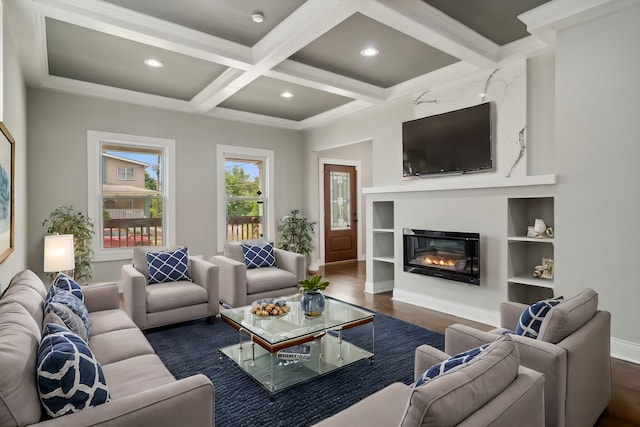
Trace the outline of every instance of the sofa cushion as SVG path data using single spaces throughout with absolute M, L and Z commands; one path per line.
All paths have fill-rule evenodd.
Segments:
M 146 257 L 148 265 L 149 275 L 149 284 L 182 281 L 192 281 L 188 269 L 189 262 L 188 249 L 183 247 L 172 251 L 154 252 L 147 252 Z
M 43 327 L 43 335 L 38 351 L 37 374 L 38 389 L 41 402 L 48 415 L 55 418 L 67 414 L 77 412 L 86 408 L 96 406 L 109 401 L 109 392 L 102 369 L 91 350 L 81 338 L 59 325 L 48 324 Z
M 92 327 L 92 336 L 94 336 L 114 331 L 126 329 L 138 329 L 137 326 L 129 316 L 123 310 L 117 309 L 112 309 L 110 310 L 103 310 L 89 313 Z
M 522 313 L 519 319 L 515 333 L 518 335 L 536 339 L 540 330 L 541 325 L 548 312 L 555 306 L 562 302 L 562 297 L 556 299 L 542 300 L 526 308 Z
M 192 282 L 181 281 L 179 282 L 168 282 L 146 287 L 147 313 L 154 313 L 182 307 L 186 307 L 208 302 L 208 295 L 206 289 L 199 285 Z
M 243 253 L 243 261 L 248 269 L 264 267 L 277 267 L 277 265 L 274 253 L 274 247 L 272 241 L 263 245 L 253 245 L 242 243 L 241 246 Z
M 0 426 L 21 426 L 36 423 L 41 419 L 41 408 L 36 383 L 35 370 L 40 339 L 40 327 L 25 307 L 15 302 L 0 304 Z
M 254 294 L 276 290 L 280 290 L 289 287 L 293 287 L 297 286 L 297 278 L 292 272 L 274 267 L 264 267 L 262 268 L 250 269 L 246 271 L 247 294 Z
M 489 345 L 482 355 L 476 358 L 463 367 L 449 371 L 418 387 L 414 387 L 401 422 L 401 426 L 409 426 L 456 425 L 483 406 L 504 390 L 517 376 L 519 365 L 519 359 L 517 346 L 509 336 L 504 336 Z
M 27 270 L 14 276 L 4 294 L 0 300 L 0 305 L 15 302 L 19 304 L 25 308 L 37 323 L 40 329 L 42 326 L 44 312 L 43 314 L 44 298 L 46 291 L 45 286 L 37 275 L 29 270 Z
M 555 344 L 561 341 L 581 327 L 594 316 L 597 310 L 598 302 L 598 295 L 593 289 L 587 288 L 579 294 L 552 308 L 542 322 L 538 339 L 547 342 Z
M 56 292 L 62 290 L 69 292 L 84 302 L 84 295 L 81 288 L 74 279 L 67 275 L 63 273 L 59 273 L 49 289 L 45 297 L 45 302 L 49 302 Z
M 464 366 L 477 357 L 483 354 L 484 351 L 488 348 L 490 344 L 484 344 L 486 345 L 479 346 L 458 354 L 454 355 L 443 361 L 432 366 L 424 372 L 416 382 L 414 387 L 418 387 L 437 377 L 439 375 L 450 371 L 455 368 Z
M 103 365 L 103 370 L 108 384 L 111 397 L 113 400 L 120 399 L 160 386 L 176 381 L 157 355 L 153 354 L 147 354 L 126 359 L 121 361 Z M 130 374 L 135 371 L 135 375 Z
M 103 333 L 99 335 L 91 336 L 89 340 L 89 345 L 99 363 L 104 366 L 105 365 L 141 355 L 148 354 L 154 354 L 153 348 L 138 328 L 134 329 L 126 329 Z
M 45 305 L 45 314 L 43 324 L 53 323 L 65 327 L 80 337 L 87 343 L 89 338 L 85 325 L 80 316 L 75 313 L 69 306 L 53 301 Z
M 49 303 L 47 303 L 44 309 L 44 312 L 55 311 L 54 309 L 47 307 L 53 304 L 60 304 L 66 306 L 74 312 L 82 321 L 86 330 L 87 337 L 91 337 L 91 321 L 86 307 L 82 301 L 69 292 L 60 290 L 54 294 Z M 61 311 L 56 311 L 56 313 L 60 316 Z M 61 316 L 62 319 L 66 322 L 65 318 Z

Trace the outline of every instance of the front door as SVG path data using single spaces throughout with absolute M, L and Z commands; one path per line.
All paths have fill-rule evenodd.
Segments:
M 325 262 L 331 262 L 357 259 L 357 197 L 356 166 L 351 166 L 324 164 L 324 214 Z

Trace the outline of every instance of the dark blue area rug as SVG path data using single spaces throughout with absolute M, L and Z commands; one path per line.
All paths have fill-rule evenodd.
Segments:
M 203 373 L 211 379 L 215 388 L 215 424 L 220 427 L 261 425 L 294 427 L 311 425 L 348 407 L 385 386 L 397 381 L 409 384 L 413 382 L 414 349 L 423 343 L 440 349 L 444 349 L 444 335 L 381 314 L 375 314 L 375 363 L 364 360 L 275 394 L 275 399 L 270 401 L 268 392 L 225 356 L 219 360 L 218 349 L 238 342 L 238 332 L 218 318 L 213 325 L 208 325 L 204 319 L 185 323 L 149 332 L 146 336 L 159 356 L 174 376 L 179 379 L 198 373 Z M 354 343 L 368 339 L 370 343 L 371 331 L 368 326 L 345 330 L 345 339 Z

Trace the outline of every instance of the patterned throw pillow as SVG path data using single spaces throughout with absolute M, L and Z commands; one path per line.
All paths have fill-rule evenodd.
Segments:
M 536 303 L 525 309 L 521 315 L 516 330 L 516 334 L 519 335 L 536 339 L 540 330 L 542 322 L 549 311 L 555 306 L 563 302 L 562 296 L 557 299 L 543 300 Z
M 63 273 L 59 273 L 49 289 L 44 301 L 48 303 L 57 291 L 64 290 L 70 292 L 79 299 L 84 302 L 84 296 L 82 290 L 80 286 L 74 279 L 67 275 Z
M 185 246 L 173 251 L 153 252 L 147 252 L 146 256 L 149 272 L 149 284 L 179 281 L 184 280 L 192 281 L 188 269 L 188 260 L 189 262 L 188 250 Z
M 427 383 L 438 376 L 453 369 L 453 368 L 467 364 L 480 355 L 488 348 L 490 344 L 486 344 L 452 356 L 444 361 L 434 365 L 424 372 L 420 378 L 416 382 L 414 387 L 418 387 Z
M 78 315 L 67 305 L 55 302 L 49 302 L 45 307 L 44 313 L 45 313 L 43 324 L 52 323 L 64 326 L 88 343 L 89 337 L 82 318 Z
M 72 310 L 81 320 L 86 330 L 87 337 L 91 337 L 91 323 L 88 311 L 83 302 L 69 292 L 60 290 L 52 297 L 49 303 L 45 304 L 45 312 L 52 311 L 56 312 L 61 318 L 62 316 L 52 307 L 48 307 L 49 305 L 56 304 L 60 304 L 65 306 Z
M 247 268 L 250 269 L 262 267 L 277 267 L 276 259 L 275 259 L 273 243 L 269 242 L 264 244 L 263 246 L 250 245 L 243 243 L 241 245 L 244 257 L 244 262 Z
M 67 414 L 72 413 L 110 401 L 110 396 L 102 368 L 89 348 L 81 338 L 61 326 L 53 324 L 45 324 L 42 337 L 38 352 L 37 375 L 37 385 L 41 402 L 48 415 L 54 418 Z

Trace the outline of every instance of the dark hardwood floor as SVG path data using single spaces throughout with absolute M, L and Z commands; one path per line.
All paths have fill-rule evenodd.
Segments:
M 364 293 L 365 276 L 365 262 L 346 262 L 331 264 L 320 268 L 320 273 L 332 284 L 325 290 L 326 294 L 417 325 L 443 333 L 446 327 L 455 323 L 463 323 L 484 330 L 492 329 L 493 327 L 450 315 L 404 303 L 393 301 L 391 292 L 373 295 Z M 621 427 L 640 426 L 640 365 L 635 364 L 612 358 L 612 400 L 596 424 L 599 427 Z

